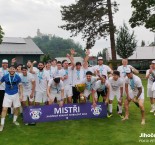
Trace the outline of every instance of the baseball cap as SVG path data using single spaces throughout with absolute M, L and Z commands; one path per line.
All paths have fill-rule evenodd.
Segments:
M 153 59 L 152 64 L 155 64 L 155 60 L 154 61 Z
M 103 57 L 98 57 L 98 60 L 103 60 Z
M 3 63 L 8 63 L 8 60 L 7 59 L 3 59 L 2 62 Z
M 130 68 L 127 68 L 126 71 L 127 75 L 128 74 L 132 72 Z

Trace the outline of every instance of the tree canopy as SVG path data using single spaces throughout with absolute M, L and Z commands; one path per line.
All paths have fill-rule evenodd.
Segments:
M 109 35 L 110 30 L 114 29 L 116 28 L 109 24 L 109 16 L 108 18 L 109 13 L 108 9 L 107 0 L 79 0 L 75 3 L 77 4 L 72 4 L 68 6 L 62 6 L 62 12 L 61 10 L 62 17 L 62 21 L 63 19 L 66 23 L 65 25 L 59 26 L 62 28 L 68 31 L 71 31 L 72 35 L 72 36 L 76 36 L 80 33 L 82 33 L 82 36 L 83 40 L 86 40 L 86 48 L 90 48 L 95 45 L 96 40 L 101 38 L 102 37 L 107 37 L 107 35 Z M 109 3 L 111 4 L 113 9 L 113 13 L 114 13 L 118 10 L 116 2 L 111 3 L 113 4 Z
M 0 44 L 1 44 L 3 39 L 4 33 L 2 28 L 0 24 Z
M 137 42 L 135 38 L 134 32 L 133 31 L 131 35 L 129 31 L 129 30 L 126 24 L 124 22 L 123 26 L 121 26 L 117 34 L 116 43 L 116 50 L 118 55 L 122 58 L 127 58 L 131 56 L 135 50 L 137 45 Z
M 69 54 L 70 49 L 73 48 L 74 48 L 77 53 L 77 56 L 83 56 L 85 55 L 84 50 L 83 50 L 81 45 L 79 43 L 75 43 L 72 39 L 64 39 L 60 37 L 53 35 L 55 36 L 50 37 L 45 35 L 46 36 L 38 37 L 34 37 L 33 39 L 37 46 L 42 50 L 45 55 L 49 55 L 51 58 L 60 57 L 65 57 L 68 52 Z
M 132 28 L 136 27 L 137 26 L 144 25 L 146 28 L 152 30 L 150 31 L 155 31 L 155 12 L 154 14 L 155 10 L 155 0 L 132 0 L 131 5 L 132 3 L 132 8 L 134 8 L 133 13 L 132 11 L 132 16 L 129 21 L 129 24 L 130 22 Z

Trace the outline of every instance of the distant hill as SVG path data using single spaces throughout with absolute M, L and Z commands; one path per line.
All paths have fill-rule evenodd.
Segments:
M 72 39 L 64 39 L 60 37 L 54 35 L 52 36 L 45 36 L 47 35 L 39 37 L 38 36 L 34 37 L 33 40 L 39 48 L 43 51 L 45 55 L 50 55 L 51 58 L 61 57 L 65 57 L 67 53 L 69 53 L 70 48 L 74 48 L 76 50 L 77 54 L 76 56 L 81 56 L 83 57 L 84 55 L 84 51 L 82 47 L 79 43 L 75 43 Z

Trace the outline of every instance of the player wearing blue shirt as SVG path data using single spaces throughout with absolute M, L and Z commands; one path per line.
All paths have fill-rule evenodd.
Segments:
M 15 120 L 17 120 L 18 110 L 21 105 L 20 100 L 22 100 L 23 93 L 22 89 L 21 78 L 16 73 L 16 67 L 12 65 L 11 65 L 9 69 L 9 73 L 3 76 L 1 80 L 0 79 L 0 83 L 1 85 L 4 81 L 5 83 L 5 94 L 3 102 L 3 108 L 1 116 L 1 122 L 0 131 L 2 131 L 4 127 L 5 119 L 7 113 L 8 107 L 12 107 L 13 104 L 14 112 L 13 122 L 15 125 L 19 125 L 19 123 Z M 19 89 L 19 93 L 18 91 Z M 19 97 L 20 95 L 20 99 Z

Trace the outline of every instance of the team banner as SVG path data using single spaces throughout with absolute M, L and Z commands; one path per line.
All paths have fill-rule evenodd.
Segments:
M 59 107 L 59 106 L 60 105 L 56 104 L 41 106 L 33 106 L 25 107 L 23 111 L 23 120 L 25 123 L 40 122 L 47 122 L 63 120 L 73 120 L 87 118 L 103 118 L 107 116 L 107 109 L 105 104 L 103 103 L 98 103 L 96 107 L 97 108 L 93 108 L 91 103 L 88 103 L 84 104 L 64 104 L 63 107 Z

